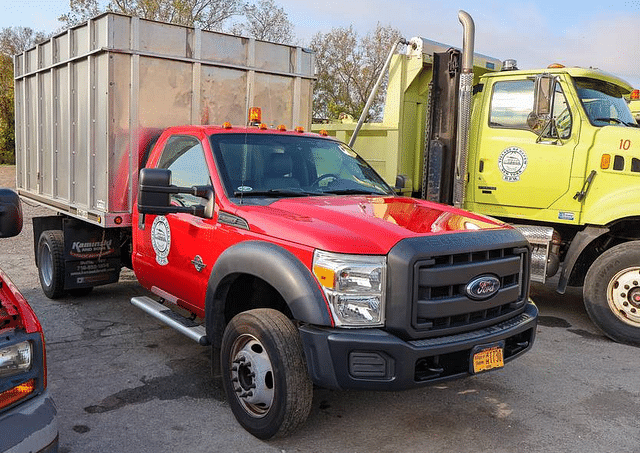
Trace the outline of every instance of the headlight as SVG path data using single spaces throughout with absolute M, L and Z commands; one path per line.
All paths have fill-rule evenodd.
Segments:
M 25 341 L 4 348 L 0 348 L 0 377 L 5 377 L 17 374 L 30 370 L 32 363 L 32 347 L 30 341 Z
M 384 326 L 386 275 L 386 256 L 354 255 L 339 254 L 316 250 L 314 254 L 313 265 L 313 272 L 320 283 L 328 300 L 336 326 L 354 327 Z

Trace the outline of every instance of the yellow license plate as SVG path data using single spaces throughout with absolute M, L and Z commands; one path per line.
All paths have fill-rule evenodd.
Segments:
M 482 349 L 474 353 L 472 358 L 473 362 L 473 372 L 476 373 L 502 367 L 504 366 L 504 361 L 503 346 L 495 346 Z

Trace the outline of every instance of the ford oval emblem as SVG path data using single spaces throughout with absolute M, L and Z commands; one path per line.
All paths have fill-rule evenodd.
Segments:
M 482 275 L 475 278 L 468 283 L 465 288 L 466 295 L 473 300 L 482 300 L 490 298 L 498 292 L 500 288 L 500 281 L 496 276 L 490 275 Z

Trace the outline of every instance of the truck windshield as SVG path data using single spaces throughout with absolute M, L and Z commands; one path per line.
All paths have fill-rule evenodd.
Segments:
M 390 195 L 394 192 L 375 171 L 360 157 L 343 143 L 334 140 L 304 136 L 282 135 L 267 133 L 227 133 L 210 135 L 213 151 L 228 197 L 256 198 L 339 194 Z
M 638 127 L 634 119 L 623 96 L 622 89 L 615 85 L 601 80 L 586 78 L 576 78 L 575 82 L 578 95 L 591 123 L 595 126 L 618 125 L 633 127 Z

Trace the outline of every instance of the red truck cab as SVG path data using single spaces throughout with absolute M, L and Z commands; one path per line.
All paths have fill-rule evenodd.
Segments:
M 161 135 L 140 175 L 138 201 L 133 213 L 133 267 L 140 283 L 161 298 L 193 314 L 193 326 L 180 325 L 202 344 L 212 344 L 213 363 L 221 365 L 222 378 L 234 415 L 245 428 L 261 439 L 286 434 L 304 421 L 311 407 L 312 383 L 328 388 L 394 390 L 411 388 L 496 368 L 532 348 L 538 311 L 528 298 L 530 249 L 522 234 L 498 221 L 434 203 L 398 196 L 366 162 L 340 141 L 315 134 L 259 128 L 226 127 L 193 126 L 169 128 Z M 205 330 L 195 333 L 198 318 L 203 320 Z

